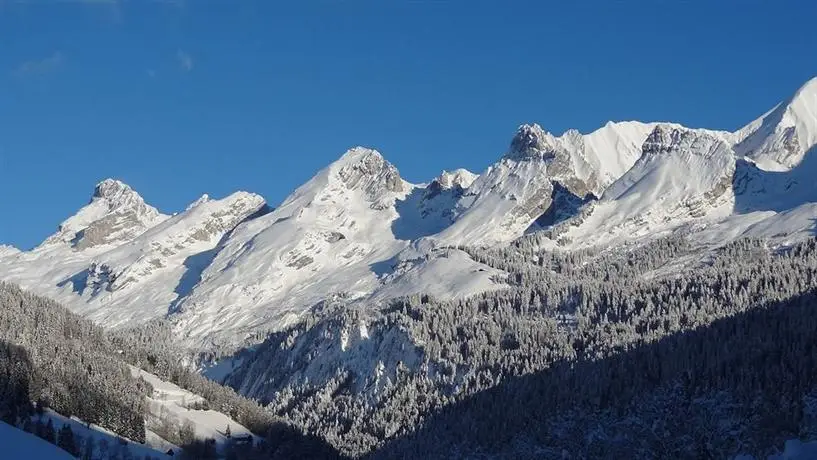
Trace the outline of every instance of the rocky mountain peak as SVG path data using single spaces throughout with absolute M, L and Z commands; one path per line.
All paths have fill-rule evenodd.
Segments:
M 108 178 L 98 183 L 95 188 L 93 197 L 98 198 L 114 199 L 118 196 L 135 194 L 132 188 L 126 184 L 116 179 Z
M 644 142 L 642 149 L 645 160 L 657 154 L 672 152 L 702 156 L 709 156 L 717 150 L 727 150 L 731 151 L 731 147 L 721 138 L 711 131 L 664 125 L 658 124 Z
M 538 160 L 544 160 L 553 158 L 556 154 L 557 146 L 557 141 L 555 137 L 541 128 L 538 124 L 523 124 L 518 129 L 511 142 L 509 151 L 506 157 L 517 160 L 523 160 L 527 159 Z
M 375 150 L 362 147 L 356 147 L 346 152 L 335 164 L 337 168 L 337 175 L 347 188 L 362 190 L 369 199 L 377 199 L 385 192 L 403 192 L 405 187 L 404 183 L 396 167 L 384 159 L 382 155 Z
M 114 244 L 133 238 L 165 218 L 157 209 L 147 204 L 141 196 L 127 184 L 115 179 L 105 179 L 97 184 L 89 203 L 59 225 L 58 231 L 43 242 L 40 247 L 49 246 L 60 243 L 67 243 L 76 250 L 81 250 L 96 246 Z
M 682 130 L 674 127 L 659 124 L 652 131 L 644 142 L 642 148 L 643 154 L 656 154 L 672 150 L 680 141 L 682 134 Z
M 460 168 L 453 171 L 444 171 L 436 178 L 431 182 L 436 184 L 439 188 L 444 190 L 458 187 L 464 189 L 469 187 L 478 176 L 478 175 L 462 168 Z

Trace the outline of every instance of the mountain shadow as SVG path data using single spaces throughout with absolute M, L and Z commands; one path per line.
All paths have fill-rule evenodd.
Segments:
M 196 439 L 182 445 L 182 459 L 200 460 L 221 458 L 251 460 L 278 460 L 301 459 L 328 460 L 342 460 L 346 458 L 342 456 L 321 437 L 303 433 L 294 427 L 283 423 L 277 423 L 270 427 L 264 439 L 258 443 L 254 444 L 251 436 L 234 436 L 227 445 L 218 450 L 214 439 Z
M 22 347 L 0 340 L 0 419 L 14 426 L 19 421 L 32 413 L 32 405 L 30 397 L 33 377 L 35 371 L 28 352 Z
M 586 204 L 597 199 L 592 193 L 588 193 L 585 197 L 581 197 L 571 191 L 559 182 L 554 181 L 551 196 L 552 201 L 547 210 L 533 222 L 525 232 L 525 234 L 545 229 L 564 221 L 578 214 L 579 210 Z
M 70 283 L 72 287 L 72 292 L 77 293 L 75 294 L 83 295 L 87 286 L 89 275 L 89 269 L 85 269 L 61 281 L 56 284 L 57 287 L 61 288 L 65 286 Z
M 259 210 L 248 216 L 221 237 L 219 241 L 213 249 L 205 251 L 189 256 L 184 260 L 183 265 L 186 269 L 173 291 L 177 296 L 168 307 L 168 316 L 178 312 L 179 304 L 186 295 L 201 281 L 201 277 L 203 273 L 212 263 L 215 257 L 234 232 L 236 228 L 245 223 L 263 216 L 271 212 L 275 209 L 264 203 Z
M 432 235 L 440 232 L 452 224 L 453 220 L 453 210 L 458 200 L 462 195 L 463 189 L 457 186 L 444 190 L 435 180 L 427 188 L 415 187 L 404 199 L 395 201 L 395 208 L 399 216 L 392 222 L 391 229 L 396 239 L 413 241 L 422 237 Z
M 756 211 L 768 211 L 783 212 L 809 202 L 817 202 L 817 182 L 814 177 L 817 172 L 817 149 L 811 149 L 804 157 L 800 164 L 788 171 L 768 171 L 760 169 L 752 162 L 745 159 L 737 159 L 732 185 L 735 197 L 734 213 L 748 213 Z
M 616 350 L 607 356 L 554 363 L 550 369 L 525 376 L 508 377 L 499 385 L 449 405 L 427 419 L 416 431 L 387 443 L 368 457 L 375 459 L 412 458 L 572 458 L 646 459 L 727 458 L 744 452 L 762 456 L 791 437 L 817 438 L 817 294 L 813 291 L 784 301 L 766 303 L 752 310 L 652 342 L 638 341 L 627 350 Z M 582 355 L 582 343 L 573 343 L 574 349 Z

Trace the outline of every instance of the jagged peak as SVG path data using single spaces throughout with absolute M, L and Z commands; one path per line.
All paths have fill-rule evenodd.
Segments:
M 707 156 L 719 149 L 729 149 L 729 145 L 721 138 L 706 130 L 692 129 L 670 124 L 657 124 L 642 145 L 643 158 L 647 158 L 665 153 L 678 151 Z
M 95 187 L 90 203 L 102 200 L 107 204 L 109 210 L 113 210 L 125 207 L 140 207 L 145 205 L 144 199 L 133 189 L 128 185 L 121 181 L 116 179 L 108 178 L 98 183 Z
M 439 176 L 432 181 L 439 185 L 441 189 L 449 189 L 458 186 L 463 189 L 468 188 L 478 176 L 478 175 L 471 172 L 463 168 L 459 168 L 452 171 L 443 170 Z
M 335 163 L 353 163 L 363 161 L 367 158 L 374 158 L 381 161 L 385 161 L 381 153 L 375 149 L 363 146 L 356 146 L 347 150 Z
M 566 130 L 561 137 L 570 140 L 571 142 L 575 142 L 579 141 L 583 138 L 583 134 L 578 130 L 573 128 L 569 128 L 571 129 Z
M 94 190 L 93 197 L 98 198 L 115 199 L 115 198 L 126 194 L 135 193 L 130 186 L 119 180 L 111 178 L 107 178 L 97 184 Z
M 59 225 L 57 232 L 45 240 L 39 247 L 44 247 L 59 243 L 69 243 L 73 248 L 82 249 L 103 243 L 111 243 L 115 240 L 134 236 L 155 223 L 165 218 L 157 209 L 147 204 L 138 193 L 122 181 L 110 178 L 97 183 L 89 203 Z
M 670 126 L 659 124 L 652 131 L 644 142 L 641 150 L 645 153 L 654 153 L 665 152 L 670 150 L 679 143 L 682 133 L 681 129 Z
M 519 127 L 511 142 L 509 151 L 504 157 L 518 160 L 531 159 L 548 159 L 553 157 L 557 148 L 558 141 L 553 135 L 543 129 L 539 125 L 535 124 L 524 124 Z
M 385 159 L 377 150 L 359 146 L 348 150 L 340 158 L 329 167 L 336 170 L 337 175 L 350 189 L 362 187 L 372 198 L 378 194 L 377 189 L 384 189 L 394 192 L 402 192 L 404 188 L 404 183 L 396 167 Z

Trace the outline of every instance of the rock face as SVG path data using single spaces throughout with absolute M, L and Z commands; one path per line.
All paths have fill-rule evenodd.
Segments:
M 61 244 L 69 244 L 78 251 L 104 245 L 113 245 L 130 240 L 168 217 L 159 213 L 157 209 L 145 203 L 141 196 L 127 185 L 115 179 L 106 179 L 96 186 L 89 204 L 84 207 L 76 214 L 62 223 L 55 234 L 46 239 L 42 246 Z
M 545 247 L 572 250 L 588 246 L 612 246 L 677 231 L 696 232 L 701 244 L 717 245 L 743 235 L 795 238 L 813 234 L 813 211 L 817 198 L 817 157 L 810 153 L 817 143 L 817 80 L 812 80 L 787 100 L 737 132 L 691 129 L 671 123 L 612 122 L 586 135 L 572 129 L 557 137 L 535 124 L 520 125 L 504 154 L 478 176 L 462 169 L 442 173 L 427 184 L 411 184 L 376 150 L 355 146 L 294 191 L 273 211 L 258 194 L 239 192 L 219 200 L 204 195 L 178 214 L 163 215 L 123 182 L 108 179 L 97 185 L 89 203 L 61 224 L 58 231 L 31 252 L 0 246 L 0 277 L 56 299 L 78 312 L 109 327 L 126 327 L 156 318 L 172 319 L 179 339 L 194 350 L 234 349 L 260 333 L 283 328 L 329 298 L 362 310 L 394 297 L 428 292 L 439 298 L 455 298 L 502 287 L 502 274 L 470 259 L 457 245 L 502 245 L 526 235 Z
M 398 193 L 403 192 L 405 188 L 403 181 L 395 167 L 384 159 L 377 151 L 358 147 L 347 152 L 342 160 L 345 160 L 346 164 L 339 168 L 337 175 L 349 190 L 360 190 L 368 201 L 377 201 L 389 192 Z
M 524 124 L 519 127 L 511 142 L 509 151 L 504 157 L 516 160 L 539 160 L 544 161 L 554 159 L 557 155 L 557 150 L 560 150 L 557 139 L 550 134 L 546 132 L 537 124 Z
M 507 242 L 522 235 L 537 220 L 544 222 L 559 214 L 559 221 L 567 217 L 558 206 L 574 207 L 601 195 L 611 178 L 619 178 L 619 171 L 629 169 L 637 159 L 635 142 L 642 144 L 654 125 L 631 122 L 609 124 L 593 133 L 584 135 L 572 130 L 557 138 L 535 124 L 520 126 L 512 139 L 507 154 L 472 182 L 455 207 L 453 224 L 437 236 L 446 244 L 495 244 Z M 552 208 L 558 195 L 557 208 Z
M 431 189 L 436 187 L 442 190 L 448 190 L 453 188 L 457 188 L 461 190 L 467 189 L 476 179 L 479 176 L 465 169 L 460 168 L 453 171 L 442 171 L 442 173 L 429 184 L 428 188 Z

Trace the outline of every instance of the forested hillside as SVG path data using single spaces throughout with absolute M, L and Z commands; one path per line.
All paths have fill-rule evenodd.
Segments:
M 135 455 L 126 440 L 144 443 L 148 432 L 182 448 L 184 458 L 198 459 L 224 456 L 249 459 L 286 458 L 305 455 L 314 458 L 337 458 L 337 453 L 318 437 L 310 436 L 231 389 L 209 380 L 182 366 L 182 355 L 159 334 L 167 325 L 160 323 L 135 330 L 110 333 L 70 312 L 55 302 L 25 292 L 10 284 L 0 283 L 0 419 L 28 431 L 74 455 L 97 459 L 122 458 Z M 195 403 L 181 410 L 200 411 L 201 415 L 191 413 L 190 417 L 212 417 L 207 411 L 216 411 L 229 417 L 221 430 L 229 430 L 229 419 L 244 425 L 263 439 L 254 443 L 226 442 L 218 446 L 212 440 L 196 437 L 194 426 L 181 424 L 169 414 L 147 414 L 146 400 L 153 392 L 152 385 L 141 378 L 135 378 L 128 364 L 146 369 L 195 393 Z M 122 439 L 91 429 L 92 425 L 109 430 Z M 163 452 L 139 449 L 153 454 L 163 457 Z M 83 423 L 65 423 L 73 416 Z
M 9 284 L 0 283 L 0 339 L 3 349 L 1 366 L 9 383 L 6 392 L 13 391 L 16 398 L 3 400 L 7 407 L 3 415 L 4 420 L 15 424 L 22 415 L 30 414 L 32 401 L 67 416 L 76 416 L 87 422 L 99 425 L 127 438 L 140 442 L 145 441 L 144 412 L 144 398 L 148 389 L 131 377 L 128 367 L 116 355 L 115 349 L 100 327 L 69 312 L 55 302 L 29 294 Z
M 423 295 L 395 301 L 382 308 L 351 309 L 322 304 L 308 320 L 284 332 L 273 334 L 228 381 L 242 392 L 269 402 L 273 411 L 310 432 L 321 435 L 347 455 L 360 455 L 382 449 L 374 456 L 416 458 L 488 453 L 512 457 L 526 455 L 629 458 L 718 458 L 741 453 L 761 454 L 795 436 L 810 436 L 810 412 L 815 388 L 814 290 L 817 285 L 817 242 L 811 240 L 788 247 L 768 247 L 764 240 L 741 240 L 712 253 L 695 248 L 681 236 L 616 251 L 563 254 L 540 251 L 525 241 L 501 250 L 469 249 L 475 259 L 509 272 L 510 289 L 443 303 Z
M 226 388 L 190 370 L 181 362 L 184 352 L 174 346 L 171 324 L 158 320 L 138 328 L 107 333 L 52 302 L 28 294 L 9 284 L 0 284 L 0 378 L 4 379 L 2 418 L 20 426 L 34 410 L 33 402 L 106 428 L 135 441 L 145 441 L 145 398 L 152 390 L 148 383 L 131 377 L 127 362 L 204 397 L 196 408 L 218 410 L 265 439 L 266 443 L 230 454 L 245 458 L 284 458 L 295 455 L 323 458 L 371 455 L 378 458 L 445 458 L 463 456 L 611 458 L 721 458 L 746 453 L 763 457 L 788 439 L 817 437 L 817 342 L 813 309 L 817 303 L 817 239 L 783 247 L 770 247 L 765 240 L 744 239 L 714 251 L 702 251 L 681 235 L 611 251 L 552 252 L 540 250 L 533 236 L 496 250 L 462 247 L 477 261 L 506 272 L 509 288 L 450 302 L 419 295 L 376 305 L 350 307 L 343 299 L 319 304 L 305 321 L 272 335 L 245 358 L 227 382 L 236 389 Z M 186 445 L 192 456 L 214 456 L 213 446 L 153 420 L 148 428 Z

